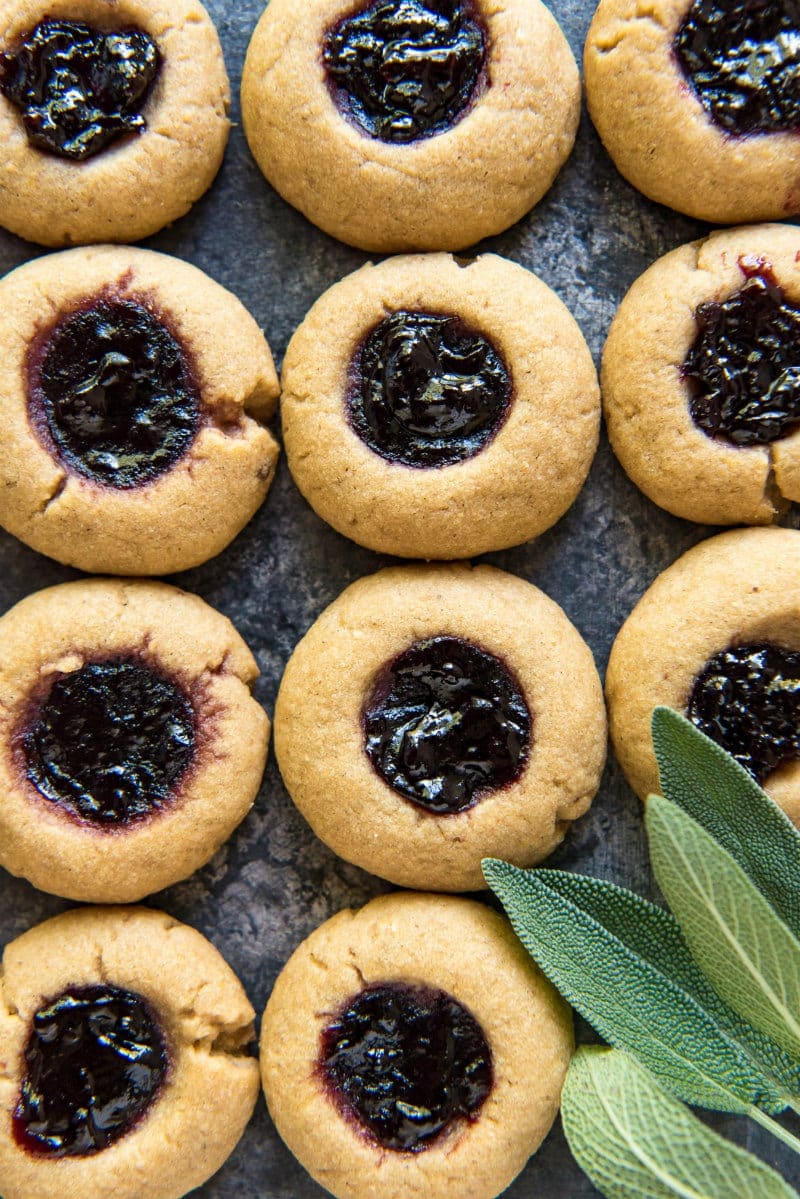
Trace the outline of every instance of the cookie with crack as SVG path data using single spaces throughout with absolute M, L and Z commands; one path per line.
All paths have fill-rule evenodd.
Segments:
M 396 1199 L 414 1194 L 439 1199 L 451 1196 L 455 1178 L 460 1199 L 493 1199 L 509 1185 L 544 1139 L 557 1113 L 561 1089 L 574 1046 L 570 1010 L 523 949 L 505 919 L 480 903 L 450 896 L 397 893 L 375 899 L 358 912 L 344 910 L 322 925 L 295 951 L 276 982 L 262 1023 L 261 1062 L 266 1099 L 279 1132 L 304 1167 L 338 1199 Z
M 680 711 L 742 764 L 800 828 L 800 532 L 788 529 L 749 529 L 731 531 L 702 542 L 680 558 L 654 581 L 623 625 L 612 648 L 605 684 L 613 745 L 630 784 L 642 799 L 659 787 L 650 726 L 653 708 L 661 704 Z
M 603 404 L 611 443 L 626 472 L 651 500 L 676 515 L 705 524 L 769 524 L 786 509 L 788 501 L 800 501 L 800 233 L 792 226 L 766 225 L 715 232 L 704 240 L 675 249 L 651 266 L 626 295 L 609 332 L 602 365 Z
M 580 85 L 576 63 L 558 24 L 540 0 L 347 0 L 271 0 L 255 31 L 247 53 L 242 86 L 243 121 L 250 147 L 263 173 L 280 194 L 326 232 L 362 249 L 384 253 L 462 248 L 509 227 L 533 207 L 547 191 L 572 149 L 579 119 Z
M 0 525 L 36 550 L 84 571 L 133 575 L 170 573 L 197 565 L 222 551 L 257 511 L 271 485 L 279 450 L 265 424 L 275 409 L 279 387 L 271 354 L 260 328 L 238 300 L 196 268 L 171 257 L 139 249 L 94 247 L 43 257 L 18 268 L 0 281 L 0 386 L 4 399 L 4 417 L 0 431 Z
M 80 243 L 140 240 L 185 214 L 211 184 L 221 164 L 229 132 L 229 86 L 219 39 L 206 10 L 197 0 L 0 0 L 0 153 L 4 166 L 0 179 L 0 224 L 22 237 L 53 247 Z
M 44 890 L 83 902 L 132 902 L 185 878 L 211 858 L 251 809 L 266 762 L 269 720 L 250 692 L 259 672 L 251 653 L 230 622 L 199 598 L 161 583 L 95 579 L 59 585 L 28 597 L 0 618 L 0 675 L 0 865 Z
M 748 0 L 601 0 L 587 36 L 584 65 L 589 112 L 604 144 L 622 175 L 651 199 L 702 220 L 722 224 L 784 219 L 800 211 L 800 93 L 796 84 L 800 65 L 800 23 L 796 4 L 787 0 L 754 3 Z
M 246 1052 L 254 1036 L 254 1013 L 237 978 L 215 948 L 196 931 L 161 912 L 140 908 L 83 908 L 47 920 L 6 946 L 3 956 L 0 997 L 0 1189 L 5 1199 L 61 1199 L 66 1195 L 92 1199 L 180 1199 L 215 1173 L 234 1149 L 252 1113 L 258 1092 L 258 1065 Z

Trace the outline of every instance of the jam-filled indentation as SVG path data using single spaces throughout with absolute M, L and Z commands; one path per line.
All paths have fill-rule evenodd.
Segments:
M 179 783 L 193 761 L 196 744 L 196 716 L 190 699 L 178 684 L 141 661 L 126 660 L 91 662 L 70 673 L 58 676 L 32 713 L 19 741 L 26 776 L 42 797 L 55 804 L 74 817 L 99 827 L 116 828 L 146 818 L 174 800 Z
M 31 1154 L 53 1158 L 93 1155 L 107 1148 L 138 1125 L 156 1099 L 167 1074 L 169 1062 L 165 1040 L 154 1012 L 142 996 L 118 987 L 103 984 L 69 989 L 37 1011 L 24 1053 L 25 1072 L 14 1118 L 15 1140 Z
M 526 766 L 531 746 L 532 718 L 519 683 L 500 658 L 460 638 L 442 636 L 416 643 L 380 671 L 365 706 L 363 717 L 365 752 L 379 776 L 401 796 L 436 814 L 456 814 L 472 807 L 487 795 L 516 781 Z
M 492 1053 L 480 1024 L 464 1006 L 446 992 L 392 983 L 369 986 L 351 1000 L 322 1034 L 320 1068 L 328 1090 L 340 1110 L 385 1149 L 408 1152 L 422 1152 L 459 1120 L 475 1120 L 493 1085 Z
M 484 71 L 488 40 L 471 0 L 378 0 L 333 26 L 324 39 L 323 60 L 338 107 L 372 137 L 386 142 L 407 143 L 444 132 L 464 116 L 471 103 Z
M 731 647 L 714 655 L 705 665 L 694 681 L 688 705 L 688 716 L 696 726 L 729 753 L 762 784 L 781 764 L 800 758 L 800 652 L 786 649 L 770 643 L 754 643 Z
M 363 340 L 353 361 L 346 411 L 352 428 L 368 447 L 388 461 L 420 469 L 451 465 L 474 457 L 490 443 L 504 422 L 511 407 L 512 385 L 508 370 L 493 343 L 456 317 L 400 310 L 383 320 Z
M 676 36 L 673 48 L 681 70 L 714 123 L 731 135 L 747 135 L 800 130 L 800 5 L 794 0 L 693 0 Z
M 800 421 L 800 307 L 788 301 L 766 263 L 760 261 L 745 272 L 751 276 L 743 288 L 724 301 L 701 304 L 696 313 L 698 334 L 683 365 L 682 376 L 689 386 L 691 419 L 707 434 L 739 447 L 768 444 L 794 431 Z
M 44 20 L 25 36 L 15 48 L 0 55 L 0 89 L 22 114 L 22 122 L 31 144 L 64 158 L 80 161 L 92 157 L 126 134 L 141 133 L 147 126 L 142 112 L 159 72 L 161 58 L 156 44 L 149 35 L 138 29 L 104 31 L 80 22 Z
M 29 410 L 32 423 L 67 467 L 84 477 L 110 487 L 125 489 L 143 485 L 165 473 L 183 457 L 196 437 L 200 423 L 200 398 L 185 350 L 165 322 L 136 300 L 100 297 L 61 317 L 32 350 L 29 372 Z

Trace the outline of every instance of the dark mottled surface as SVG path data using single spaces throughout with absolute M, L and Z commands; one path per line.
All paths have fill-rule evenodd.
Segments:
M 149 901 L 201 929 L 218 946 L 241 977 L 257 1010 L 262 1010 L 279 968 L 302 937 L 343 906 L 360 904 L 385 886 L 338 859 L 317 841 L 287 798 L 271 761 L 256 808 L 215 860 L 190 880 Z M 558 291 L 579 322 L 597 356 L 614 312 L 627 287 L 658 255 L 703 232 L 701 226 L 644 200 L 618 176 L 585 117 L 575 151 L 551 193 L 531 216 L 486 246 L 533 268 Z M 366 256 L 329 239 L 283 203 L 264 181 L 248 152 L 242 130 L 237 124 L 218 183 L 189 216 L 147 244 L 195 263 L 238 294 L 264 327 L 279 361 L 295 328 L 319 293 L 364 261 Z M 256 653 L 262 671 L 257 696 L 272 711 L 280 674 L 293 646 L 327 604 L 349 583 L 386 561 L 348 542 L 323 524 L 300 498 L 283 463 L 266 505 L 234 545 L 214 561 L 175 580 L 228 614 Z M 625 477 L 604 440 L 585 489 L 566 518 L 535 544 L 491 556 L 492 562 L 533 581 L 561 603 L 594 650 L 602 672 L 616 630 L 655 575 L 710 531 L 670 517 L 648 502 Z M 602 875 L 652 894 L 639 806 L 612 760 L 592 812 L 577 825 L 551 864 Z M 323 1194 L 282 1146 L 261 1103 L 240 1147 L 218 1176 L 196 1193 L 204 1199 L 321 1199 Z M 558 1126 L 508 1194 L 511 1199 L 581 1199 L 597 1194 L 572 1161 Z M 37 588 L 74 577 L 74 573 L 42 558 L 0 531 L 0 605 L 3 610 Z M 235 93 L 239 83 L 246 45 L 261 9 L 260 0 L 210 0 L 209 8 L 219 28 Z M 4 875 L 0 883 L 3 940 L 68 906 Z M 591 18 L 593 0 L 551 0 L 551 6 L 578 56 Z M 732 1118 L 717 1124 L 789 1171 L 789 1151 L 782 1156 L 768 1135 Z M 0 268 L 10 269 L 39 251 L 0 232 Z

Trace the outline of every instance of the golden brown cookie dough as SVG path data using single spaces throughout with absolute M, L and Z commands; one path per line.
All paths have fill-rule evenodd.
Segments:
M 584 66 L 589 112 L 604 144 L 622 175 L 651 199 L 699 219 L 722 224 L 783 219 L 800 212 L 800 145 L 795 128 L 774 132 L 738 135 L 713 119 L 674 52 L 675 39 L 692 7 L 692 0 L 601 0 L 590 28 L 585 50 Z M 768 53 L 760 57 L 749 48 L 756 73 L 769 65 Z M 790 60 L 785 70 L 796 70 Z
M 580 83 L 574 58 L 555 19 L 539 0 L 475 0 L 474 6 L 488 50 L 470 102 L 444 131 L 402 142 L 382 140 L 340 108 L 324 60 L 326 35 L 346 18 L 365 13 L 371 5 L 350 0 L 271 0 L 251 40 L 241 89 L 244 126 L 252 152 L 269 181 L 285 199 L 325 231 L 346 242 L 377 253 L 462 248 L 509 227 L 533 207 L 547 191 L 572 149 L 579 119 Z M 407 76 L 397 75 L 399 93 Z
M 0 1186 L 4 1199 L 109 1199 L 178 1199 L 200 1185 L 221 1167 L 237 1144 L 252 1113 L 258 1091 L 258 1065 L 246 1052 L 254 1036 L 254 1013 L 237 978 L 214 947 L 202 935 L 161 912 L 137 908 L 88 908 L 68 912 L 33 928 L 4 949 L 0 997 Z M 22 1083 L 28 1073 L 24 1052 L 35 1039 L 33 1017 L 60 998 L 110 988 L 125 992 L 144 1002 L 159 1032 L 168 1065 L 165 1075 L 138 1122 L 99 1151 L 58 1157 L 45 1151 L 31 1152 L 18 1134 L 30 1131 L 30 1123 L 20 1123 Z M 81 1052 L 95 1040 L 89 1035 L 83 1039 Z
M 484 255 L 464 265 L 443 254 L 401 257 L 365 267 L 336 284 L 317 301 L 289 345 L 283 369 L 282 422 L 288 461 L 297 486 L 318 514 L 342 534 L 374 550 L 404 557 L 440 559 L 464 558 L 515 545 L 539 535 L 561 517 L 579 494 L 595 453 L 599 430 L 599 394 L 593 361 L 577 324 L 557 296 L 531 272 L 498 256 Z M 450 455 L 430 466 L 411 466 L 397 459 L 389 440 L 378 453 L 355 428 L 353 409 L 362 396 L 360 378 L 370 337 L 381 336 L 401 312 L 456 318 L 452 340 L 464 326 L 500 357 L 510 388 L 506 410 L 486 423 L 487 437 L 475 448 L 469 426 L 457 427 L 475 387 L 474 357 L 434 357 L 435 368 L 422 369 L 394 386 L 391 364 L 376 367 L 380 398 L 373 413 L 389 412 L 384 421 L 393 437 L 416 438 L 428 456 L 440 445 Z M 388 339 L 393 361 L 402 367 L 404 350 Z M 452 425 L 437 442 L 436 422 Z M 477 391 L 479 405 L 486 394 L 479 372 Z M 472 456 L 455 459 L 465 445 Z M 446 391 L 454 371 L 457 387 Z M 412 390 L 415 403 L 403 408 Z
M 0 223 L 20 236 L 50 246 L 109 241 L 135 241 L 150 235 L 185 214 L 211 184 L 221 164 L 229 132 L 229 85 L 218 36 L 207 11 L 195 0 L 0 0 L 0 51 L 9 54 L 44 20 L 79 22 L 104 31 L 140 30 L 154 40 L 162 62 L 141 113 L 147 123 L 141 132 L 127 133 L 94 156 L 76 162 L 30 143 L 18 108 L 0 93 L 0 145 L 3 169 L 0 173 Z
M 522 948 L 505 919 L 482 905 L 462 898 L 402 893 L 378 898 L 359 911 L 344 910 L 316 930 L 294 953 L 277 981 L 263 1019 L 261 1045 L 263 1083 L 270 1111 L 280 1134 L 311 1175 L 338 1199 L 397 1199 L 414 1194 L 436 1199 L 452 1196 L 455 1178 L 460 1199 L 493 1199 L 509 1185 L 544 1139 L 557 1113 L 561 1088 L 574 1046 L 569 1010 Z M 430 1144 L 415 1153 L 383 1148 L 355 1115 L 344 1115 L 320 1068 L 326 1030 L 358 996 L 381 985 L 444 991 L 476 1019 L 490 1050 L 494 1084 L 477 1112 L 448 1124 Z
M 686 714 L 696 679 L 713 657 L 731 648 L 766 644 L 800 652 L 800 532 L 786 529 L 751 529 L 732 531 L 712 538 L 693 548 L 659 576 L 639 602 L 617 635 L 609 662 L 606 684 L 612 742 L 628 781 L 641 798 L 658 789 L 658 775 L 650 729 L 653 707 L 664 704 Z M 787 760 L 762 781 L 765 789 L 800 827 L 800 760 Z M 721 723 L 730 700 L 727 695 L 721 702 Z
M 274 411 L 279 388 L 271 354 L 259 327 L 238 300 L 196 268 L 170 257 L 138 249 L 97 247 L 43 257 L 14 270 L 0 282 L 0 387 L 5 403 L 0 435 L 0 525 L 36 550 L 85 571 L 135 575 L 167 573 L 190 568 L 221 552 L 261 506 L 274 474 L 279 447 L 264 425 Z M 169 344 L 154 358 L 159 367 L 142 381 L 129 339 L 105 333 L 102 320 L 87 333 L 86 312 L 108 313 L 131 310 Z M 67 362 L 67 375 L 50 367 L 54 349 L 77 353 L 77 367 Z M 178 381 L 188 397 L 178 418 L 169 406 Z M 152 411 L 165 413 L 166 431 L 148 423 Z M 178 427 L 182 440 L 173 453 L 168 439 Z M 129 356 L 118 371 L 120 350 Z M 79 460 L 74 448 L 88 450 Z
M 529 583 L 493 568 L 437 565 L 393 567 L 354 583 L 323 613 L 293 653 L 281 684 L 275 715 L 275 750 L 287 790 L 318 836 L 343 858 L 399 885 L 450 891 L 482 889 L 481 858 L 494 855 L 526 867 L 543 859 L 561 842 L 571 822 L 587 810 L 599 784 L 606 753 L 606 723 L 601 688 L 590 650 L 559 607 Z M 413 692 L 405 714 L 388 687 L 407 688 L 414 663 L 400 656 L 436 641 L 444 642 L 429 691 Z M 396 757 L 407 771 L 393 769 L 391 733 L 403 729 Z M 384 729 L 380 713 L 397 702 L 400 715 Z M 485 751 L 500 759 L 498 766 L 480 770 Z M 455 689 L 441 683 L 451 674 L 446 662 L 455 660 Z M 489 656 L 490 662 L 470 656 L 470 649 Z M 493 714 L 487 728 L 480 722 L 487 709 Z M 455 740 L 448 735 L 452 717 L 455 712 Z M 470 702 L 460 700 L 461 679 Z
M 184 878 L 208 861 L 250 810 L 263 775 L 269 730 L 268 718 L 250 693 L 258 672 L 253 656 L 229 621 L 198 598 L 161 583 L 98 579 L 59 585 L 26 598 L 0 619 L 0 791 L 0 864 L 43 890 L 77 900 L 93 902 L 131 902 Z
M 611 444 L 629 476 L 653 501 L 677 516 L 707 524 L 769 524 L 785 510 L 788 501 L 800 501 L 800 428 L 788 420 L 776 439 L 759 443 L 750 438 L 757 425 L 751 400 L 757 394 L 759 411 L 768 415 L 780 410 L 781 388 L 786 386 L 785 363 L 776 360 L 772 340 L 780 326 L 780 304 L 796 308 L 797 320 L 787 321 L 783 334 L 789 363 L 800 363 L 795 346 L 800 325 L 800 233 L 792 226 L 767 225 L 716 232 L 704 240 L 681 247 L 662 257 L 636 281 L 621 305 L 610 331 L 603 358 L 602 381 L 604 408 Z M 741 445 L 723 432 L 713 435 L 694 421 L 690 404 L 711 395 L 716 413 L 721 409 L 712 392 L 720 377 L 716 372 L 701 386 L 685 378 L 684 365 L 702 333 L 697 311 L 705 304 L 718 305 L 741 301 L 742 332 L 733 334 L 739 354 L 736 362 L 749 365 L 735 375 L 726 395 L 740 395 L 734 406 L 741 415 L 732 430 Z M 783 407 L 800 412 L 799 389 L 793 384 Z M 767 321 L 764 294 L 776 296 L 774 314 Z M 763 420 L 764 437 L 776 422 Z M 751 365 L 758 344 L 761 357 L 758 365 Z M 760 342 L 752 329 L 761 329 Z

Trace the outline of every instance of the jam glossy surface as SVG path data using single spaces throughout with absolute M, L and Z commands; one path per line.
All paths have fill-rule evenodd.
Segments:
M 154 40 L 140 30 L 103 31 L 85 24 L 66 21 L 44 20 L 25 36 L 14 50 L 0 55 L 0 90 L 20 111 L 29 142 L 40 148 L 67 159 L 83 160 L 96 155 L 122 135 L 142 132 L 147 125 L 142 112 L 159 71 L 160 55 Z
M 363 715 L 365 751 L 378 775 L 398 793 L 424 809 L 439 814 L 457 813 L 472 807 L 486 795 L 518 780 L 527 762 L 531 741 L 532 719 L 519 683 L 500 659 L 470 643 L 457 638 L 439 637 L 415 644 L 383 669 L 377 678 Z
M 688 707 L 688 715 L 695 725 L 736 758 L 761 783 L 783 763 L 800 757 L 800 653 L 766 643 L 732 647 L 717 654 L 708 661 L 694 682 Z
M 387 983 L 368 987 L 350 1001 L 335 1021 L 322 1033 L 321 1068 L 329 1092 L 344 1114 L 353 1119 L 384 1148 L 416 1153 L 425 1149 L 458 1119 L 475 1119 L 493 1086 L 492 1054 L 481 1027 L 469 1011 L 445 992 Z
M 714 123 L 730 134 L 741 135 L 800 130 L 800 0 L 694 0 L 676 36 L 674 48 L 680 68 Z
M 134 993 L 107 984 L 69 989 L 36 1013 L 24 1055 L 25 1073 L 14 1119 L 16 1141 L 30 1153 L 55 1158 L 96 1154 L 118 1140 L 139 1123 L 156 1097 L 168 1071 L 168 1052 L 156 1017 L 144 999 Z
M 89 663 L 78 670 L 58 677 L 34 714 L 20 741 L 27 777 L 41 795 L 83 821 L 113 829 L 146 817 L 170 802 L 195 753 L 195 715 L 188 697 L 171 680 L 135 660 Z
M 492 440 L 509 413 L 512 389 L 510 376 L 496 348 L 482 335 L 470 329 L 456 317 L 400 310 L 385 319 L 367 335 L 355 358 L 348 397 L 348 416 L 355 433 L 375 452 L 387 460 L 416 468 L 432 468 L 455 464 L 475 456 Z
M 341 21 L 327 32 L 322 56 L 336 100 L 341 110 L 373 137 L 387 142 L 406 143 L 446 131 L 466 113 L 483 73 L 486 56 L 486 35 L 469 0 L 379 0 Z
M 34 425 L 42 426 L 65 465 L 87 478 L 115 488 L 131 488 L 151 481 L 171 468 L 189 450 L 200 425 L 200 401 L 183 348 L 168 327 L 144 306 L 131 300 L 100 298 L 59 319 L 40 345 L 29 373 L 29 408 Z
M 724 301 L 704 303 L 696 312 L 698 334 L 681 371 L 689 386 L 691 419 L 710 437 L 718 437 L 736 446 L 766 445 L 794 431 L 800 421 L 800 308 L 789 302 L 767 267 L 761 267 L 740 290 Z

